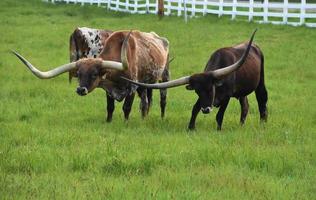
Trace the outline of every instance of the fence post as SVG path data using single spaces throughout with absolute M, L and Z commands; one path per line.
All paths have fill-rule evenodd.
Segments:
M 305 22 L 305 18 L 306 8 L 306 0 L 301 0 L 301 4 L 300 17 L 300 23 L 302 26 Z
M 221 17 L 223 14 L 223 0 L 219 0 L 219 10 L 218 17 Z
M 207 0 L 204 0 L 203 3 L 203 16 L 205 16 L 207 12 Z
M 128 6 L 129 0 L 125 0 L 125 8 L 126 12 L 129 12 Z
M 111 4 L 111 0 L 108 0 L 107 8 L 109 11 Z
M 237 0 L 233 0 L 232 11 L 232 19 L 233 21 L 236 17 L 236 12 Z
M 185 23 L 187 23 L 187 13 L 186 0 L 183 0 L 184 8 L 184 15 Z
M 155 6 L 155 14 L 157 14 L 159 9 L 158 10 L 159 4 L 158 6 L 158 1 L 156 1 Z
M 166 1 L 168 2 L 167 5 L 168 6 L 167 9 L 167 14 L 168 16 L 171 15 L 171 4 L 170 0 Z
M 134 12 L 137 13 L 138 7 L 138 0 L 134 0 Z
M 176 15 L 181 16 L 181 15 L 182 6 L 181 8 L 182 0 L 178 0 L 178 14 Z
M 283 23 L 286 24 L 287 23 L 288 9 L 288 0 L 284 0 L 283 11 Z
M 191 3 L 192 7 L 191 5 L 191 16 L 195 16 L 195 7 L 196 9 L 195 2 L 196 4 L 195 0 L 191 0 L 192 5 Z
M 248 21 L 252 21 L 253 19 L 253 15 L 254 11 L 253 6 L 254 8 L 254 0 L 249 0 L 249 12 Z
M 98 0 L 98 4 L 97 4 L 99 8 L 101 5 L 101 0 Z
M 268 7 L 269 1 L 268 0 L 264 0 L 264 4 L 263 7 L 264 11 L 263 16 L 264 14 L 263 19 L 264 23 L 267 23 L 268 21 Z
M 116 0 L 115 4 L 116 2 L 116 11 L 120 10 L 119 9 L 119 2 L 121 1 L 117 0 Z
M 148 15 L 149 11 L 149 0 L 146 0 L 146 12 Z

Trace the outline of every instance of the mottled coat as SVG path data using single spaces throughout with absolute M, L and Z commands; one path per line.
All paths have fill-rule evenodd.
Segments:
M 87 58 L 95 58 L 99 56 L 104 47 L 105 41 L 110 35 L 113 31 L 107 30 L 96 29 L 84 27 L 79 27 L 74 30 L 75 31 L 71 34 L 69 44 L 70 62 L 74 62 L 80 60 L 78 59 Z M 71 70 L 69 73 L 69 80 L 71 80 L 73 76 L 76 76 L 76 70 Z

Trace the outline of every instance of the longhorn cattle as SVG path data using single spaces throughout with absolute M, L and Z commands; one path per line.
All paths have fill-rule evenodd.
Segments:
M 94 29 L 85 27 L 79 27 L 74 30 L 70 37 L 69 46 L 70 58 L 70 62 L 74 62 L 80 60 L 78 59 L 87 58 L 95 58 L 99 56 L 104 47 L 105 41 L 110 35 L 113 32 L 109 30 Z M 74 70 L 69 71 L 69 81 L 71 81 L 72 77 L 76 77 L 77 73 L 76 69 L 72 69 Z
M 152 93 L 151 89 L 138 88 L 134 85 L 120 78 L 122 76 L 134 80 L 147 83 L 154 83 L 160 80 L 164 82 L 169 80 L 168 62 L 169 48 L 169 44 L 168 40 L 152 32 L 147 33 L 136 31 L 119 31 L 111 34 L 106 40 L 103 48 L 100 54 L 97 58 L 85 58 L 58 67 L 52 70 L 45 72 L 41 72 L 28 61 L 15 51 L 12 52 L 30 69 L 33 74 L 42 79 L 46 79 L 55 77 L 65 72 L 75 70 L 80 84 L 77 88 L 77 94 L 84 96 L 91 92 L 97 87 L 102 88 L 107 92 L 107 120 L 109 123 L 112 119 L 112 114 L 114 110 L 114 100 L 121 101 L 125 98 L 123 108 L 125 119 L 128 119 L 131 108 L 133 102 L 136 88 L 141 100 L 141 109 L 143 118 L 147 115 L 151 101 Z M 166 98 L 166 89 L 161 89 L 160 94 L 161 116 L 163 117 L 165 112 Z
M 222 48 L 214 52 L 207 63 L 203 73 L 194 74 L 190 76 L 186 76 L 178 79 L 163 83 L 157 84 L 149 84 L 141 83 L 130 80 L 127 80 L 139 86 L 146 88 L 154 88 L 158 89 L 174 87 L 182 85 L 188 85 L 185 87 L 189 90 L 194 90 L 198 96 L 198 98 L 192 110 L 192 113 L 188 128 L 194 130 L 196 118 L 200 110 L 205 114 L 209 113 L 212 109 L 213 106 L 220 108 L 216 116 L 217 125 L 217 129 L 221 130 L 224 113 L 231 97 L 238 98 L 241 106 L 241 114 L 240 121 L 243 125 L 248 112 L 248 102 L 247 97 L 251 92 L 255 91 L 259 109 L 261 120 L 267 121 L 267 109 L 266 105 L 268 97 L 264 81 L 264 58 L 263 54 L 257 45 L 252 45 L 252 43 L 256 30 L 255 30 L 248 44 L 244 43 L 232 47 Z

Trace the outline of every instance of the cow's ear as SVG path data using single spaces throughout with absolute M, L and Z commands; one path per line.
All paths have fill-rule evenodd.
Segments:
M 191 85 L 187 85 L 186 88 L 188 90 L 194 90 L 194 89 Z

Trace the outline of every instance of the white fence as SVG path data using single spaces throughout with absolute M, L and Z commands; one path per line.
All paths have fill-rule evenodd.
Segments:
M 261 23 L 286 24 L 297 26 L 300 25 L 305 25 L 309 27 L 316 27 L 316 3 L 306 3 L 306 0 L 301 0 L 301 3 L 291 3 L 286 0 L 283 3 L 269 2 L 269 0 L 258 1 L 250 0 L 164 0 L 165 15 L 175 15 L 179 16 L 186 15 L 194 17 L 195 16 L 210 14 L 214 14 L 220 17 L 224 15 L 231 16 L 231 19 L 244 19 Z M 99 6 L 104 6 L 111 10 L 125 12 L 142 14 L 151 13 L 156 14 L 158 9 L 157 0 L 155 3 L 150 0 L 45 0 L 52 2 L 80 3 L 81 5 L 90 4 L 95 4 Z

